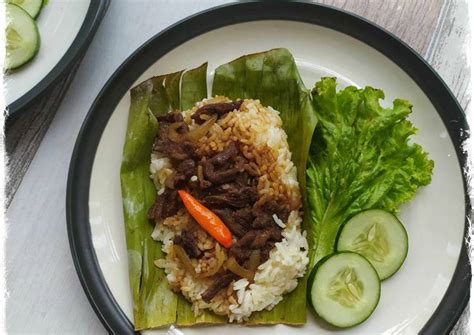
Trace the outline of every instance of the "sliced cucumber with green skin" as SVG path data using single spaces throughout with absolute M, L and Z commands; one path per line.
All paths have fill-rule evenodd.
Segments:
M 40 37 L 36 23 L 27 12 L 18 6 L 11 4 L 6 4 L 6 48 L 5 69 L 10 70 L 15 69 L 23 65 L 32 59 L 37 54 L 40 44 Z
M 342 328 L 352 327 L 366 320 L 374 311 L 379 301 L 380 295 L 380 280 L 375 269 L 366 258 L 358 254 L 351 252 L 337 252 L 326 257 L 320 260 L 313 269 L 308 280 L 308 287 L 307 292 L 310 305 L 319 316 L 332 325 Z
M 42 8 L 43 4 L 43 0 L 8 0 L 7 2 L 18 6 L 25 10 L 32 18 L 36 18 L 39 14 Z
M 337 243 L 337 251 L 352 251 L 361 254 L 370 261 L 377 271 L 381 280 L 383 280 L 394 274 L 402 265 L 408 253 L 408 235 L 402 223 L 392 214 L 383 210 L 376 209 L 364 211 L 356 215 L 344 224 L 340 231 Z

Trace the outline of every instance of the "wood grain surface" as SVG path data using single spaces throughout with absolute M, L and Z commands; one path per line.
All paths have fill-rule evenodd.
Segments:
M 469 66 L 467 59 L 467 50 L 466 46 L 469 38 L 468 6 L 466 1 L 460 0 L 446 0 L 439 18 L 439 23 L 433 35 L 432 41 L 424 57 L 437 72 L 449 87 L 465 112 L 468 119 L 473 119 L 471 104 L 470 105 L 472 88 L 469 92 L 470 73 Z M 470 322 L 471 318 L 469 303 L 457 323 L 452 330 L 451 335 L 467 335 L 471 334 Z
M 31 106 L 13 122 L 9 122 L 6 127 L 5 146 L 8 159 L 7 165 L 8 175 L 6 186 L 5 202 L 6 208 L 8 208 L 41 142 L 71 82 L 79 66 L 82 56 L 63 77 L 58 82 L 55 86 L 50 89 L 38 103 Z
M 65 211 L 64 207 L 67 171 L 74 142 L 83 120 L 93 100 L 105 82 L 120 64 L 139 46 L 157 32 L 189 15 L 210 7 L 228 2 L 221 0 L 142 0 L 137 7 L 137 0 L 121 0 L 112 2 L 97 35 L 78 70 L 69 90 L 65 95 L 63 104 L 59 103 L 68 85 L 59 85 L 38 108 L 14 122 L 7 131 L 7 150 L 10 155 L 10 180 L 6 188 L 8 209 L 7 216 L 10 222 L 9 235 L 7 242 L 7 286 L 10 296 L 7 307 L 7 329 L 12 333 L 31 333 L 32 328 L 38 333 L 64 333 L 101 334 L 105 332 L 84 295 L 71 260 L 65 225 Z M 396 35 L 421 54 L 433 65 L 453 91 L 465 109 L 469 109 L 470 100 L 466 92 L 469 75 L 466 62 L 462 57 L 462 43 L 467 37 L 467 12 L 464 0 L 322 0 L 324 4 L 335 6 L 362 16 L 378 24 Z M 469 334 L 467 310 L 451 334 Z

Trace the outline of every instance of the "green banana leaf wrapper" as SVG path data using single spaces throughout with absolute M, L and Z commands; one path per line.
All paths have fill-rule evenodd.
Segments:
M 165 257 L 161 250 L 161 243 L 155 241 L 150 237 L 154 226 L 147 220 L 147 211 L 154 203 L 156 196 L 156 190 L 150 177 L 149 168 L 152 145 L 159 126 L 156 116 L 178 109 L 185 110 L 193 107 L 195 103 L 208 96 L 206 80 L 207 76 L 207 63 L 197 68 L 154 77 L 131 89 L 131 103 L 121 169 L 121 179 L 129 269 L 129 276 L 133 300 L 134 322 L 136 330 L 160 327 L 172 324 L 183 326 L 226 323 L 228 318 L 206 311 L 196 318 L 191 308 L 191 304 L 180 295 L 170 290 L 164 271 L 154 266 L 154 260 Z M 305 188 L 305 168 L 312 136 L 317 120 L 312 105 L 310 93 L 303 84 L 292 56 L 287 49 L 274 49 L 265 52 L 243 56 L 231 62 L 218 67 L 214 75 L 211 95 L 223 95 L 232 99 L 243 98 L 260 99 L 263 105 L 270 106 L 279 111 L 287 135 L 293 161 L 298 168 L 298 177 L 303 195 Z M 294 325 L 300 325 L 306 323 L 306 277 L 301 279 L 297 288 L 286 295 L 282 301 L 270 311 L 255 312 L 246 323 L 251 325 L 284 323 Z

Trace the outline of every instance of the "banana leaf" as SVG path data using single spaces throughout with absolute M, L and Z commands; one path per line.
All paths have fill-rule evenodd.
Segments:
M 300 187 L 304 194 L 306 163 L 312 136 L 317 120 L 313 108 L 309 90 L 304 86 L 292 55 L 287 49 L 274 49 L 269 51 L 241 57 L 227 64 L 222 65 L 216 69 L 212 89 L 212 95 L 224 95 L 232 99 L 241 98 L 248 98 L 259 99 L 263 105 L 270 106 L 279 111 L 288 140 L 293 161 L 297 168 Z M 254 312 L 247 324 L 268 324 L 281 323 L 297 325 L 306 323 L 306 276 L 299 283 L 297 288 L 285 296 L 283 300 L 270 311 Z
M 155 77 L 142 83 L 131 90 L 131 103 L 121 171 L 121 178 L 127 245 L 129 260 L 129 274 L 134 303 L 134 314 L 135 326 L 137 330 L 159 327 L 171 324 L 186 326 L 202 323 L 210 324 L 226 322 L 226 318 L 207 312 L 195 318 L 190 305 L 182 296 L 174 293 L 169 289 L 164 271 L 155 267 L 153 261 L 164 256 L 161 251 L 161 244 L 151 239 L 152 226 L 147 219 L 147 211 L 152 205 L 156 196 L 156 191 L 149 175 L 150 156 L 153 140 L 159 127 L 156 116 L 175 109 L 189 109 L 198 101 L 207 96 L 207 63 L 198 68 Z M 292 55 L 285 49 L 275 49 L 265 52 L 245 56 L 216 68 L 212 89 L 212 95 L 225 95 L 231 98 L 250 98 L 259 99 L 264 104 L 279 110 L 288 139 L 293 160 L 297 167 L 301 190 L 305 189 L 305 168 L 312 134 L 317 121 L 311 101 L 310 92 L 304 87 Z M 298 325 L 306 322 L 305 278 L 303 278 L 296 289 L 290 293 L 271 311 L 256 312 L 249 320 L 248 324 L 265 324 L 282 323 Z

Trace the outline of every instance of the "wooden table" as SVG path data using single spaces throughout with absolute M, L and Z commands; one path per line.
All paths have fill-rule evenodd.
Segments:
M 65 221 L 65 195 L 68 166 L 76 136 L 88 110 L 99 91 L 116 68 L 138 47 L 157 32 L 187 16 L 210 7 L 228 2 L 220 0 L 113 0 L 93 42 L 82 62 L 49 95 L 46 99 L 33 110 L 10 125 L 6 135 L 6 145 L 10 158 L 10 177 L 6 189 L 8 228 L 8 237 L 6 245 L 7 263 L 7 287 L 9 294 L 7 309 L 7 330 L 12 333 L 16 332 L 101 334 L 106 332 L 91 308 L 79 283 L 70 254 Z M 396 35 L 421 54 L 438 72 L 454 93 L 464 110 L 469 113 L 469 98 L 467 93 L 469 73 L 463 49 L 468 37 L 468 18 L 467 1 L 454 0 L 323 0 L 322 3 L 335 6 L 362 16 L 378 24 Z M 452 334 L 469 334 L 468 323 L 469 314 L 468 307 L 453 330 Z

